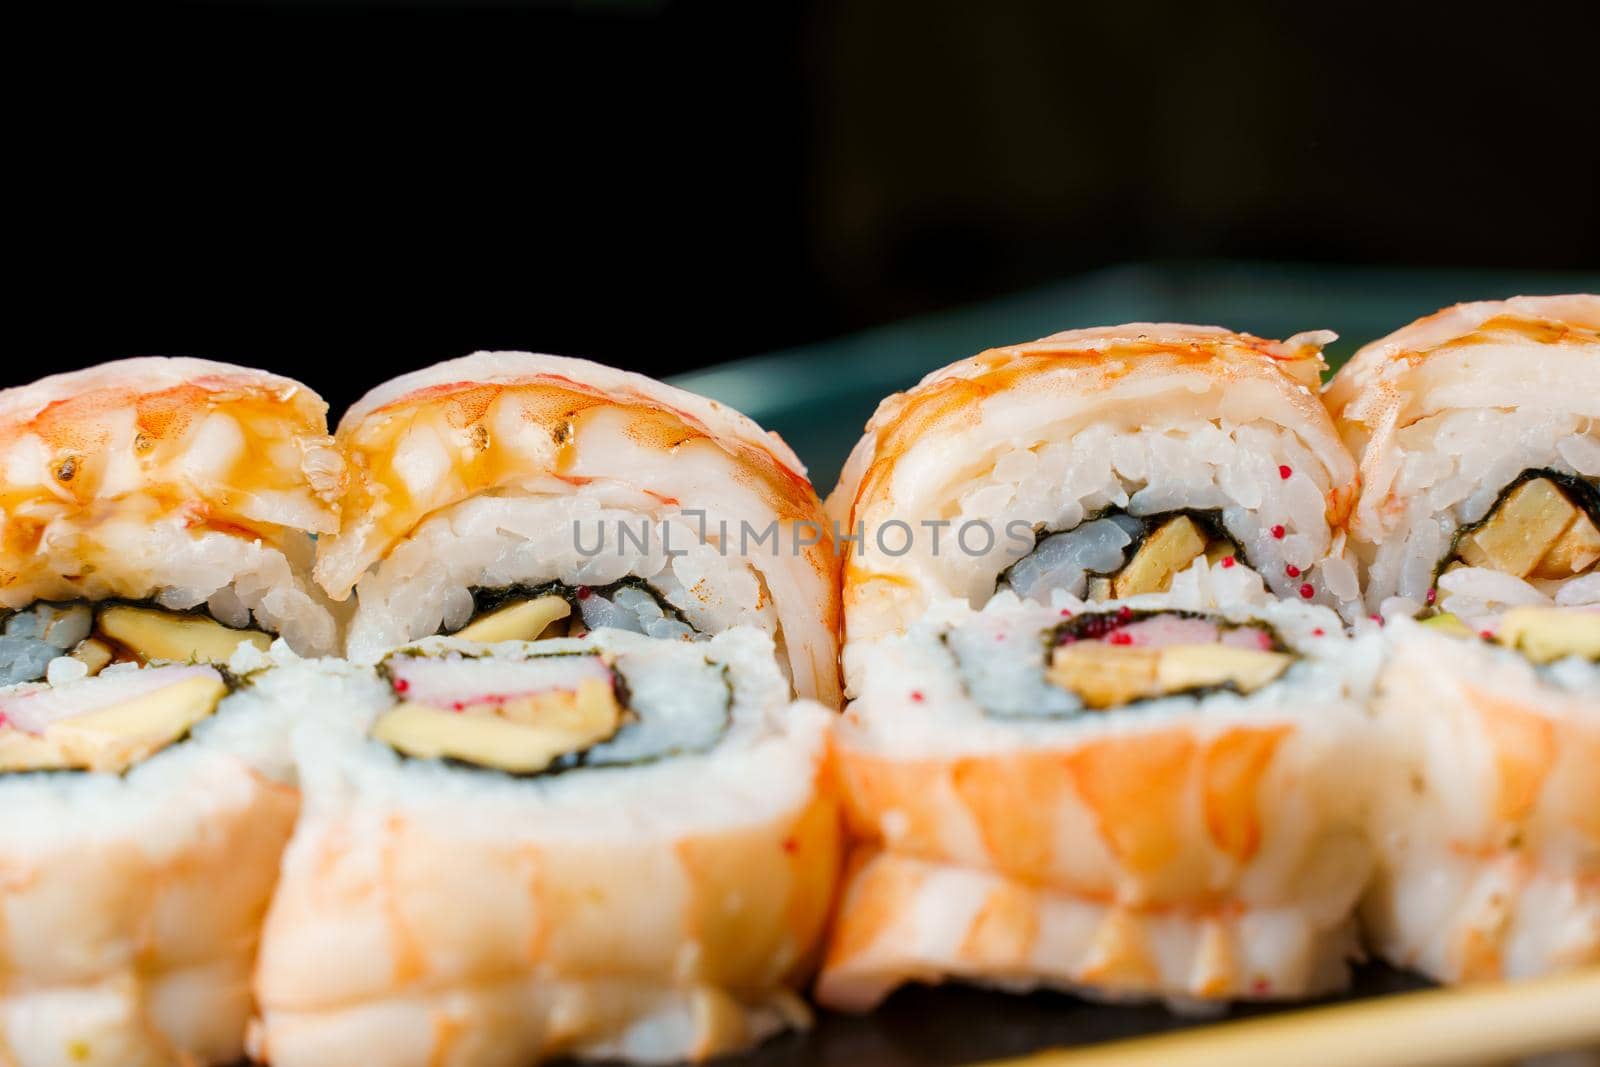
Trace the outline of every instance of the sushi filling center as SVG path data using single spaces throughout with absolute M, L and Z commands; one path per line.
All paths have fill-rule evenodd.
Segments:
M 1475 631 L 1454 614 L 1446 612 L 1437 613 L 1422 620 L 1424 626 L 1453 637 L 1485 640 L 1517 651 L 1536 665 L 1545 665 L 1570 657 L 1600 662 L 1600 610 L 1579 608 L 1555 608 L 1523 605 L 1506 612 L 1494 631 Z
M 605 651 L 540 654 L 524 658 L 394 655 L 382 667 L 399 703 L 377 719 L 370 734 L 406 758 L 436 760 L 523 776 L 590 767 L 636 764 L 680 753 L 707 750 L 719 740 L 730 722 L 732 695 L 723 668 L 703 661 L 686 675 L 667 676 L 658 670 L 629 681 Z
M 594 629 L 609 628 L 665 639 L 692 639 L 702 635 L 672 605 L 644 580 L 629 578 L 603 587 L 571 586 L 561 583 L 472 590 L 473 610 L 466 624 L 451 632 L 450 636 L 483 643 L 563 637 L 580 637 Z
M 100 674 L 107 666 L 117 663 L 198 663 L 225 665 L 242 643 L 266 650 L 273 639 L 265 632 L 230 628 L 201 613 L 172 611 L 153 606 L 118 602 L 92 603 L 40 602 L 6 616 L 0 629 L 0 687 L 40 682 L 68 683 Z
M 1265 623 L 1238 624 L 1206 614 L 1172 611 L 1122 611 L 1081 614 L 1049 629 L 1018 634 L 973 625 L 952 631 L 945 640 L 956 658 L 967 691 L 988 714 L 1005 718 L 1037 718 L 1105 711 L 1168 697 L 1201 695 L 1221 691 L 1250 695 L 1279 679 L 1297 658 Z
M 1600 554 L 1600 488 L 1586 480 L 1551 470 L 1529 469 L 1506 486 L 1484 519 L 1458 530 L 1450 551 L 1440 563 L 1440 575 L 1462 567 L 1486 568 L 1529 581 L 1561 582 L 1594 573 Z
M 1219 690 L 1250 694 L 1278 678 L 1293 661 L 1271 630 L 1261 624 L 1235 625 L 1198 614 L 1171 612 L 1144 613 L 1120 612 L 1079 616 L 1054 628 L 1047 679 L 1080 699 L 1087 710 L 1106 710 L 1150 699 Z
M 1175 576 L 1202 558 L 1216 564 L 1229 557 L 1247 564 L 1240 546 L 1226 533 L 1216 513 L 1184 511 L 1138 517 L 1112 508 L 1070 530 L 1040 536 L 1031 552 L 1002 572 L 996 591 L 1011 590 L 1024 599 L 1047 604 L 1053 591 L 1060 589 L 1080 599 L 1096 601 L 1167 591 Z
M 167 666 L 144 669 L 120 665 L 71 685 L 56 687 L 38 685 L 22 686 L 0 695 L 0 773 L 71 770 L 120 773 L 186 737 L 193 726 L 213 714 L 229 688 L 221 672 L 209 666 Z

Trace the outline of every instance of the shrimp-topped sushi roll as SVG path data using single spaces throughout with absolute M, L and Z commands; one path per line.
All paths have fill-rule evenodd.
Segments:
M 279 635 L 303 655 L 331 653 L 340 645 L 334 612 L 311 578 L 313 535 L 335 533 L 345 465 L 326 429 L 326 403 L 298 382 L 262 372 L 203 360 L 149 358 L 110 363 L 0 392 L 0 676 L 0 686 L 41 681 L 51 662 L 68 656 L 94 673 L 99 663 L 130 658 L 225 660 L 237 638 L 262 644 Z M 246 631 L 242 639 L 218 631 Z
M 961 604 L 873 645 L 873 659 L 836 735 L 836 752 L 854 850 L 818 989 L 822 1003 L 846 1010 L 868 1010 L 901 983 L 957 980 L 1020 990 L 1046 986 L 1112 1000 L 1161 999 L 1171 1003 L 1302 997 L 1339 989 L 1357 949 L 1353 911 L 1372 867 L 1362 814 L 1367 760 L 1361 718 L 1372 648 L 1344 637 L 1338 616 L 1328 607 L 1277 601 L 1219 611 L 1182 609 L 1173 600 L 1044 607 L 1005 594 L 977 612 Z
M 1354 465 L 1317 396 L 1324 333 L 1273 342 L 1212 328 L 1145 324 L 1065 333 L 958 362 L 879 406 L 829 505 L 856 540 L 844 567 L 846 715 L 835 740 L 855 850 L 819 988 L 824 1003 L 864 1010 L 904 981 L 955 979 L 1022 988 L 1048 984 L 1111 998 L 1291 998 L 1340 987 L 1353 946 L 1353 904 L 1371 867 L 1359 802 L 1362 675 L 1334 608 L 1359 595 L 1336 532 L 1353 493 Z
M 1318 397 L 1325 331 L 1276 342 L 1214 328 L 1165 323 L 1064 332 L 1037 342 L 992 350 L 934 372 L 913 389 L 884 400 L 847 463 L 828 510 L 857 540 L 845 554 L 846 637 L 852 644 L 904 629 L 940 598 L 953 597 L 978 607 L 1001 591 L 1047 605 L 1056 591 L 1095 602 L 1175 589 L 1201 591 L 1215 604 L 1245 598 L 1262 583 L 1277 597 L 1326 603 L 1355 602 L 1359 595 L 1354 571 L 1342 558 L 1337 533 L 1354 492 L 1355 466 Z
M 1388 774 L 1374 806 L 1375 836 L 1381 847 L 1380 875 L 1365 911 L 1376 947 L 1391 960 L 1447 981 L 1529 975 L 1600 961 L 1600 529 L 1600 296 L 1576 295 L 1465 304 L 1437 313 L 1364 348 L 1330 386 L 1329 400 L 1346 437 L 1358 450 L 1364 485 L 1350 525 L 1352 545 L 1366 567 L 1368 608 L 1385 619 L 1388 654 L 1376 707 L 1389 754 Z
M 148 359 L 113 364 L 0 393 L 0 809 L 0 1061 L 28 1066 L 65 1064 L 152 1065 L 230 1062 L 241 1052 L 255 939 L 296 809 L 285 710 L 312 702 L 264 697 L 273 662 L 337 647 L 336 618 L 310 577 L 311 534 L 334 530 L 342 463 L 325 430 L 323 402 L 299 384 L 259 372 L 202 361 Z
M 1600 295 L 1571 295 L 1466 304 L 1443 310 L 1362 348 L 1330 383 L 1326 398 L 1343 435 L 1360 459 L 1362 493 L 1349 521 L 1350 543 L 1364 564 L 1367 605 L 1374 612 L 1397 599 L 1387 613 L 1448 612 L 1472 627 L 1509 607 L 1600 604 L 1600 325 Z
M 838 815 L 827 780 L 827 735 L 834 714 L 809 701 L 792 704 L 769 637 L 754 628 L 736 627 L 697 644 L 600 628 L 578 638 L 496 644 L 435 637 L 388 655 L 377 668 L 383 692 L 358 701 L 359 715 L 306 723 L 296 738 L 306 803 L 267 922 L 257 983 L 260 1017 L 253 1053 L 276 1067 L 516 1066 L 559 1055 L 652 1062 L 706 1057 L 743 1048 L 808 1016 L 797 990 L 813 965 L 838 866 Z
M 366 395 L 342 420 L 337 436 L 354 469 L 339 535 L 318 542 L 317 576 L 335 598 L 355 587 L 359 601 L 348 642 L 349 653 L 367 662 L 406 642 L 442 632 L 481 642 L 575 635 L 594 628 L 624 629 L 667 638 L 693 638 L 748 624 L 770 634 L 798 695 L 838 706 L 836 563 L 821 507 L 799 461 L 780 439 L 714 401 L 632 374 L 580 360 L 521 353 L 478 353 L 397 378 Z

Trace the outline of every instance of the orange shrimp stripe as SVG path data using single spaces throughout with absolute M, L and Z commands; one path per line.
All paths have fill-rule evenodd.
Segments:
M 907 856 L 958 863 L 963 860 L 945 842 L 951 821 L 966 819 L 977 828 L 993 870 L 1025 884 L 1059 884 L 1064 862 L 1055 852 L 1056 828 L 1066 807 L 1078 805 L 1088 812 L 1108 853 L 1129 873 L 1153 878 L 1179 858 L 1184 810 L 1198 802 L 1211 848 L 1240 865 L 1251 861 L 1263 840 L 1260 787 L 1278 749 L 1293 727 L 1277 725 L 1233 728 L 1207 741 L 1181 728 L 1101 737 L 1067 750 L 1017 752 L 978 756 L 901 759 L 842 748 L 839 754 L 849 824 L 857 839 L 879 842 Z M 896 826 L 892 841 L 884 833 L 886 818 Z
M 48 528 L 61 521 L 97 522 L 110 516 L 112 508 L 143 508 L 153 516 L 180 515 L 189 529 L 218 531 L 279 546 L 289 531 L 276 524 L 244 515 L 244 502 L 268 494 L 300 496 L 324 519 L 315 523 L 312 532 L 330 533 L 337 527 L 332 506 L 337 487 L 326 495 L 309 484 L 302 464 L 307 446 L 328 443 L 324 403 L 307 389 L 284 389 L 275 383 L 254 384 L 221 376 L 203 375 L 192 381 L 151 392 L 134 385 L 110 385 L 55 399 L 34 411 L 17 413 L 0 424 L 0 438 L 7 452 L 35 439 L 45 450 L 35 481 L 12 472 L 0 486 L 0 510 L 7 518 L 0 539 L 0 577 L 7 585 L 27 572 Z M 236 455 L 226 467 L 198 480 L 181 463 L 192 433 L 215 412 L 226 416 L 241 435 Z M 108 494 L 108 471 L 131 460 L 140 477 L 131 486 L 120 479 Z M 126 441 L 116 435 L 133 431 Z
M 947 369 L 970 367 L 979 372 L 971 376 L 941 376 L 886 400 L 873 420 L 875 433 L 872 461 L 856 489 L 850 511 L 853 520 L 863 512 L 865 502 L 883 495 L 890 472 L 901 456 L 923 436 L 974 425 L 979 420 L 982 400 L 1003 392 L 1028 390 L 1034 380 L 1069 366 L 1082 370 L 1084 391 L 1101 391 L 1130 376 L 1153 377 L 1187 365 L 1203 365 L 1228 378 L 1257 377 L 1279 382 L 1286 391 L 1304 387 L 1306 372 L 1298 365 L 1311 364 L 1310 380 L 1315 381 L 1322 365 L 1320 355 L 1283 355 L 1275 343 L 1248 335 L 1229 335 L 1179 343 L 1126 340 L 1101 349 L 1065 347 L 1048 339 L 1030 344 L 990 350 Z M 1320 408 L 1313 395 L 1304 406 Z
M 854 457 L 829 506 L 836 515 L 845 515 L 852 530 L 892 504 L 891 484 L 895 468 L 908 451 L 927 438 L 974 428 L 983 419 L 984 401 L 996 395 L 1052 389 L 1090 394 L 1105 391 L 1126 378 L 1155 378 L 1187 367 L 1199 367 L 1225 381 L 1252 379 L 1270 383 L 1322 441 L 1342 459 L 1325 502 L 1328 523 L 1335 528 L 1343 523 L 1357 492 L 1354 469 L 1314 388 L 1324 365 L 1316 346 L 1294 347 L 1243 334 L 1197 333 L 1186 338 L 1165 340 L 1067 335 L 1030 344 L 990 350 L 939 371 L 911 390 L 885 399 L 872 419 L 860 448 L 866 448 L 865 465 L 853 473 Z M 846 606 L 859 603 L 858 588 L 884 578 L 853 553 L 841 559 Z
M 702 445 L 714 447 L 734 461 L 732 477 L 755 492 L 779 521 L 815 523 L 821 541 L 805 552 L 817 572 L 831 584 L 834 564 L 830 531 L 811 483 L 770 451 L 735 436 L 713 432 L 692 415 L 649 398 L 626 393 L 613 394 L 554 374 L 496 383 L 454 382 L 419 389 L 377 408 L 352 425 L 340 427 L 337 437 L 353 460 L 357 472 L 344 502 L 347 524 L 363 516 L 376 516 L 378 535 L 370 550 L 381 559 L 431 514 L 513 480 L 543 474 L 570 478 L 577 461 L 577 444 L 585 418 L 600 410 L 623 412 L 629 437 L 642 447 L 669 453 Z M 399 444 L 417 421 L 432 420 L 457 457 L 455 482 L 418 499 L 394 464 Z M 515 405 L 515 422 L 537 428 L 549 445 L 537 454 L 500 438 L 491 428 L 501 405 Z

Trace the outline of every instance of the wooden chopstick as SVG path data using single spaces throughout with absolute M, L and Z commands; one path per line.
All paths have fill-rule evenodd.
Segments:
M 1600 966 L 1579 971 L 1529 980 L 1407 993 L 1233 1022 L 1220 1023 L 1165 1035 L 1112 1042 L 1081 1049 L 1051 1050 L 992 1064 L 988 1067 L 1382 1067 L 1433 1067 L 1502 1061 L 1557 1051 L 1600 1047 Z

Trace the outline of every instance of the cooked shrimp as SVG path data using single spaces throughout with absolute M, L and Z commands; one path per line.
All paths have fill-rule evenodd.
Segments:
M 303 385 L 259 371 L 193 359 L 132 359 L 52 377 L 0 393 L 0 609 L 20 609 L 40 600 L 156 599 L 168 607 L 188 609 L 218 599 L 217 611 L 248 620 L 251 612 L 305 651 L 331 651 L 336 639 L 333 615 L 305 572 L 313 535 L 335 532 L 344 465 L 325 429 L 326 404 Z
M 1399 619 L 1390 626 L 1393 649 L 1376 709 L 1391 761 L 1373 806 L 1374 837 L 1381 850 L 1379 877 L 1364 911 L 1376 947 L 1387 959 L 1447 981 L 1528 976 L 1600 961 L 1600 747 L 1600 687 L 1594 666 L 1568 661 L 1558 676 L 1472 638 L 1456 639 Z
M 825 1004 L 865 1010 L 907 979 L 957 978 L 1023 988 L 1044 984 L 1117 997 L 1164 997 L 1171 1000 L 1298 997 L 1341 987 L 1354 944 L 1353 906 L 1371 866 L 1354 797 L 1342 797 L 1332 769 L 1352 752 L 1335 724 L 1288 720 L 1207 722 L 1203 714 L 1169 726 L 1160 722 L 1081 737 L 1079 743 L 984 751 L 989 745 L 952 743 L 951 755 L 901 759 L 845 727 L 838 756 L 853 836 L 861 841 L 818 991 Z
M 151 1067 L 231 1063 L 240 1056 L 251 1005 L 249 986 L 259 928 L 298 806 L 297 791 L 260 773 L 244 760 L 185 745 L 134 769 L 129 775 L 0 776 L 0 794 L 10 815 L 0 822 L 0 1061 L 20 1067 L 52 1067 L 70 1064 Z
M 835 817 L 826 802 L 812 801 L 745 829 L 628 845 L 573 840 L 542 845 L 474 839 L 422 817 L 323 820 L 296 838 L 273 909 L 258 978 L 264 1021 L 253 1054 L 282 1067 L 426 1063 L 515 1067 L 566 1052 L 656 1061 L 681 1057 L 698 1060 L 745 1047 L 808 1016 L 802 1001 L 785 989 L 805 968 L 830 900 Z

